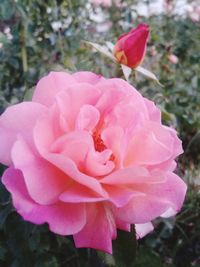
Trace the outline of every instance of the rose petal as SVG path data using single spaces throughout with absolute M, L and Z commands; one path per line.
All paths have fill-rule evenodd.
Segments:
M 71 181 L 68 176 L 45 160 L 34 154 L 28 146 L 23 140 L 18 140 L 14 145 L 12 151 L 12 159 L 15 167 L 21 170 L 24 176 L 25 183 L 30 196 L 36 202 L 40 204 L 50 204 L 55 202 L 58 198 L 59 194 L 65 190 L 69 185 Z
M 134 184 L 134 189 L 145 194 L 142 196 L 134 196 L 128 204 L 120 209 L 119 208 L 118 214 L 119 218 L 129 223 L 134 223 L 138 224 L 148 222 L 163 214 L 171 208 L 176 214 L 179 211 L 183 203 L 186 191 L 186 184 L 176 175 L 169 172 L 166 174 L 166 178 L 165 182 L 158 183 L 154 183 L 150 185 L 146 184 L 137 187 Z M 179 190 L 175 190 L 176 187 Z
M 136 235 L 137 239 L 142 238 L 146 235 L 152 231 L 153 231 L 154 228 L 151 222 L 147 222 L 149 223 L 141 224 L 135 224 Z
M 83 105 L 80 109 L 78 116 L 77 116 L 75 129 L 80 130 L 85 130 L 90 132 L 94 129 L 98 122 L 100 118 L 100 114 L 98 110 L 94 107 L 90 105 Z
M 64 202 L 76 203 L 91 202 L 95 202 L 104 201 L 108 199 L 108 198 L 103 197 L 93 191 L 82 185 L 78 184 L 74 184 L 66 190 L 60 195 L 59 199 Z
M 74 235 L 74 239 L 76 247 L 80 248 L 83 247 L 91 247 L 93 248 L 102 250 L 108 253 L 112 253 L 112 238 L 116 237 L 116 227 L 113 216 L 110 210 L 102 205 L 92 204 L 94 205 L 87 206 L 87 222 L 84 228 L 78 233 Z
M 60 91 L 68 89 L 69 85 L 76 83 L 76 82 L 72 75 L 71 75 L 66 72 L 50 72 L 48 75 L 40 79 L 37 85 L 33 95 L 32 101 L 41 103 L 42 104 L 48 107 L 52 105 L 55 101 L 55 97 Z
M 106 79 L 103 76 L 95 74 L 95 73 L 84 71 L 80 72 L 77 72 L 72 75 L 78 83 L 83 83 L 96 84 L 103 81 L 104 80 Z
M 87 175 L 79 171 L 75 163 L 71 160 L 59 154 L 50 153 L 46 155 L 46 159 L 65 173 L 73 180 L 85 186 L 99 194 L 104 197 L 107 197 L 107 193 L 103 189 L 101 185 L 98 180 L 93 177 Z
M 21 171 L 17 170 L 13 168 L 8 168 L 4 173 L 2 179 L 3 183 L 10 192 L 11 192 L 14 206 L 24 219 L 37 224 L 42 224 L 46 222 L 48 223 L 51 230 L 56 233 L 62 235 L 71 235 L 76 233 L 80 231 L 84 227 L 86 220 L 85 205 L 82 203 L 77 204 L 57 202 L 56 204 L 50 205 L 40 205 L 34 202 L 30 197 L 27 191 Z
M 20 135 L 31 145 L 32 143 L 32 131 L 36 121 L 40 115 L 46 112 L 46 108 L 40 104 L 36 103 L 28 102 L 23 102 L 23 103 L 11 106 L 12 107 L 7 108 L 5 112 L 1 115 L 0 120 L 0 162 L 6 165 L 11 165 L 11 155 L 10 155 L 13 144 L 17 140 L 17 136 Z
M 128 150 L 125 162 L 126 166 L 133 164 L 141 164 L 154 165 L 159 164 L 168 160 L 173 156 L 173 138 L 167 128 L 162 126 L 157 123 L 150 122 L 145 125 L 145 127 L 137 132 L 132 140 L 129 144 Z

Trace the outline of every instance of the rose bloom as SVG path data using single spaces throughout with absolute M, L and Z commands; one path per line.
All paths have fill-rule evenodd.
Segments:
M 90 72 L 78 72 L 72 75 L 64 72 L 52 72 L 38 82 L 32 100 L 11 106 L 0 116 L 0 162 L 10 167 L 4 173 L 2 179 L 5 186 L 12 196 L 13 203 L 17 211 L 26 220 L 36 224 L 48 223 L 51 231 L 61 235 L 73 235 L 76 247 L 90 247 L 112 253 L 112 239 L 117 238 L 117 228 L 126 231 L 130 231 L 130 225 L 135 223 L 138 239 L 153 229 L 151 221 L 159 216 L 168 216 L 173 215 L 181 209 L 186 190 L 186 184 L 173 172 L 176 165 L 174 160 L 182 151 L 181 143 L 174 130 L 161 124 L 161 114 L 159 109 L 150 101 L 145 98 L 124 80 L 116 78 L 108 79 Z
M 123 64 L 131 68 L 135 68 L 142 63 L 143 60 L 146 52 L 147 41 L 149 36 L 149 26 L 146 24 L 141 24 L 136 27 L 138 28 L 133 29 L 128 33 L 121 35 L 118 39 L 113 50 L 113 53 L 115 57 L 120 64 Z

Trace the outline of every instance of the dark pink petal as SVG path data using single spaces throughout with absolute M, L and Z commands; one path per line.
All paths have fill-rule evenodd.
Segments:
M 76 247 L 80 248 L 81 247 L 88 247 L 96 249 L 102 250 L 108 253 L 112 253 L 112 239 L 116 237 L 116 226 L 114 218 L 112 213 L 111 210 L 102 204 L 90 204 L 92 205 L 87 205 L 87 222 L 84 228 L 78 233 L 74 235 L 74 239 Z
M 82 203 L 77 204 L 67 203 L 58 202 L 52 205 L 40 205 L 34 202 L 30 197 L 27 191 L 21 171 L 17 170 L 13 168 L 8 168 L 4 173 L 2 179 L 3 184 L 4 184 L 9 192 L 11 192 L 12 196 L 13 203 L 18 212 L 24 219 L 36 224 L 42 224 L 47 222 L 51 230 L 56 233 L 62 235 L 71 235 L 76 233 L 80 231 L 84 227 L 86 220 L 85 205 Z
M 49 204 L 54 203 L 58 200 L 58 196 L 70 185 L 71 179 L 65 174 L 57 168 L 50 163 L 43 159 L 37 155 L 35 155 L 28 145 L 22 140 L 17 140 L 12 150 L 12 158 L 15 168 L 19 169 L 22 171 L 27 189 L 32 199 L 36 202 L 40 204 Z

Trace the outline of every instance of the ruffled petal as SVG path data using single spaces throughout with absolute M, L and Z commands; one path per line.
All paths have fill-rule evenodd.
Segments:
M 60 200 L 64 202 L 75 203 L 95 202 L 104 201 L 109 199 L 104 197 L 103 197 L 93 191 L 85 186 L 79 184 L 75 184 L 74 182 L 74 184 L 62 193 L 59 197 Z
M 103 81 L 104 80 L 106 79 L 102 76 L 91 72 L 85 71 L 79 71 L 81 72 L 77 72 L 72 75 L 75 80 L 79 83 L 83 83 L 96 84 Z
M 74 235 L 74 239 L 76 247 L 80 248 L 83 247 L 88 247 L 96 249 L 102 250 L 108 253 L 112 253 L 112 239 L 116 237 L 116 226 L 113 215 L 109 208 L 106 207 L 101 204 L 94 204 L 90 205 L 87 205 L 87 222 L 84 228 L 78 233 Z
M 50 205 L 40 205 L 34 202 L 30 197 L 26 188 L 23 177 L 22 172 L 13 168 L 8 168 L 4 173 L 2 179 L 3 183 L 6 187 L 9 192 L 11 192 L 12 196 L 13 203 L 18 212 L 24 219 L 36 224 L 42 224 L 47 222 L 51 230 L 56 233 L 62 235 L 71 235 L 76 233 L 80 231 L 84 226 L 86 222 L 86 218 L 85 205 L 82 203 L 77 204 L 57 202 L 57 203 Z
M 11 106 L 12 107 L 7 108 L 5 112 L 1 115 L 0 120 L 0 162 L 6 165 L 11 165 L 11 150 L 14 143 L 17 139 L 17 135 L 21 135 L 31 146 L 33 142 L 32 140 L 33 136 L 32 137 L 33 128 L 37 120 L 40 115 L 46 112 L 46 107 L 38 103 L 24 102 L 19 104 Z
M 50 153 L 46 155 L 46 159 L 65 173 L 73 180 L 80 184 L 84 185 L 90 189 L 94 191 L 102 196 L 107 198 L 107 194 L 105 190 L 102 187 L 99 181 L 93 177 L 91 176 L 89 176 L 78 170 L 78 169 L 75 163 L 71 160 L 59 154 L 51 153 Z
M 32 199 L 36 202 L 40 204 L 49 204 L 53 203 L 58 200 L 59 194 L 63 192 L 67 188 L 71 182 L 71 179 L 65 174 L 57 168 L 50 163 L 38 156 L 33 153 L 33 152 L 23 140 L 18 140 L 13 147 L 12 154 L 12 158 L 15 168 L 19 169 L 22 171 L 27 189 Z
M 94 107 L 90 105 L 83 105 L 80 109 L 78 116 L 77 115 L 75 129 L 80 130 L 85 130 L 90 132 L 94 129 L 98 122 L 100 118 L 100 114 L 98 110 Z
M 125 161 L 125 165 L 138 164 L 154 165 L 159 164 L 168 160 L 173 156 L 173 146 L 174 140 L 167 127 L 162 126 L 157 123 L 147 122 L 144 128 L 138 131 L 132 139 L 132 140 L 129 144 L 127 153 Z
M 176 175 L 169 172 L 165 174 L 166 179 L 159 183 L 155 183 L 149 184 L 148 183 L 140 185 L 135 184 L 133 188 L 139 192 L 143 193 L 144 195 L 133 196 L 133 197 L 128 204 L 118 210 L 118 214 L 119 218 L 129 223 L 133 223 L 137 224 L 149 222 L 159 216 L 165 215 L 167 211 L 171 210 L 173 215 L 179 211 L 182 205 L 184 200 L 187 187 L 185 183 Z
M 73 78 L 74 77 L 66 72 L 51 72 L 47 75 L 40 79 L 35 89 L 32 100 L 36 102 L 40 103 L 48 107 L 52 105 L 55 101 L 55 97 L 58 93 L 59 92 L 63 90 L 67 90 L 70 85 L 76 83 L 76 80 Z

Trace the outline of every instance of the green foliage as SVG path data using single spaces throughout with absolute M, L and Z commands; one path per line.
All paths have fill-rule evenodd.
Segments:
M 117 267 L 134 267 L 136 249 L 137 247 L 136 240 L 135 235 L 136 237 L 134 226 L 132 226 L 131 233 L 123 231 L 118 230 L 118 237 L 113 243 L 113 255 L 115 260 L 116 266 Z
M 39 78 L 51 70 L 66 70 L 70 71 L 83 70 L 91 70 L 107 77 L 120 76 L 121 72 L 115 64 L 87 46 L 82 40 L 100 43 L 107 41 L 115 42 L 116 38 L 121 34 L 128 31 L 140 22 L 147 22 L 151 29 L 151 37 L 148 44 L 147 54 L 143 66 L 156 74 L 164 87 L 158 85 L 140 75 L 131 78 L 131 83 L 140 90 L 143 95 L 155 101 L 162 111 L 164 122 L 176 128 L 181 136 L 186 153 L 182 158 L 177 171 L 188 181 L 190 188 L 183 210 L 175 219 L 155 221 L 155 232 L 138 242 L 139 246 L 134 267 L 179 267 L 200 266 L 200 227 L 199 211 L 200 207 L 199 187 L 200 133 L 200 48 L 199 44 L 200 36 L 200 26 L 187 18 L 175 16 L 158 15 L 145 18 L 137 15 L 134 3 L 142 1 L 127 0 L 122 7 L 113 6 L 109 8 L 92 6 L 87 0 L 29 0 L 0 0 L 0 7 L 0 113 L 4 110 L 6 106 L 20 101 L 25 98 L 30 100 L 30 93 L 27 89 L 33 87 Z M 129 256 L 134 254 L 134 236 L 120 232 L 118 241 L 114 241 L 114 259 L 109 255 L 90 249 L 82 249 L 76 250 L 70 237 L 63 237 L 50 233 L 46 225 L 36 226 L 24 221 L 12 208 L 10 196 L 1 183 L 0 188 L 0 266 L 7 267 L 90 267 L 131 266 L 132 260 Z M 167 57 L 171 54 L 175 54 L 179 60 L 178 64 L 172 64 Z M 157 53 L 152 57 L 151 50 L 154 46 Z

